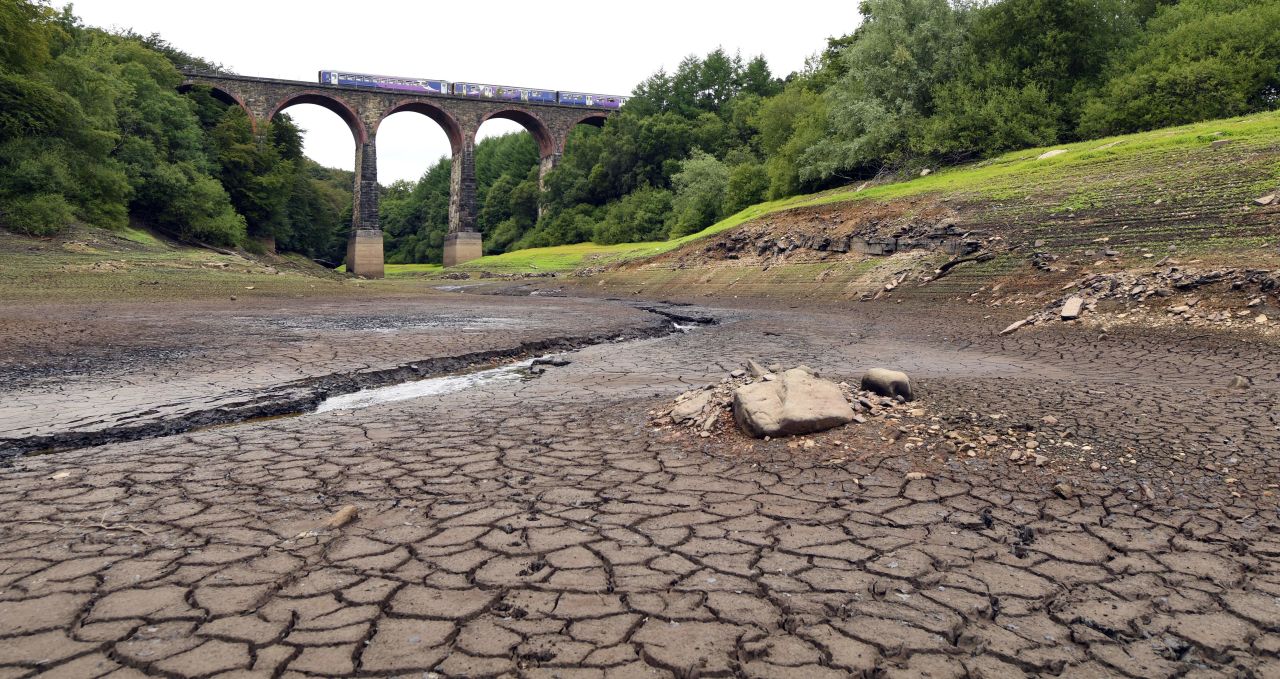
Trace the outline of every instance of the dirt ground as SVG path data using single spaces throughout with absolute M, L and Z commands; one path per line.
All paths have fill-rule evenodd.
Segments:
M 583 347 L 536 379 L 501 382 L 428 398 L 256 422 L 10 460 L 0 476 L 0 677 L 250 676 L 808 677 L 1280 677 L 1280 379 L 1276 344 L 1206 329 L 1045 326 L 1001 337 L 990 309 L 876 302 L 818 309 L 728 301 L 681 309 L 720 323 L 664 337 Z M 78 426 L 87 412 L 143 412 L 182 400 L 207 408 L 226 395 L 337 370 L 369 369 L 552 337 L 621 332 L 655 323 L 652 313 L 612 301 L 437 295 L 414 302 L 264 304 L 251 309 L 162 303 L 105 311 L 48 306 L 5 316 L 0 369 L 15 388 L 0 404 L 1 427 L 18 436 Z M 908 371 L 919 395 L 908 413 L 795 441 L 750 441 L 729 431 L 709 438 L 651 424 L 649 413 L 689 388 L 718 381 L 748 358 L 813 368 L 850 383 L 875 365 Z M 1046 463 L 1010 459 L 1032 439 Z M 348 504 L 359 514 L 344 526 L 326 522 Z M 1227 388 L 1235 374 L 1252 380 L 1246 388 Z

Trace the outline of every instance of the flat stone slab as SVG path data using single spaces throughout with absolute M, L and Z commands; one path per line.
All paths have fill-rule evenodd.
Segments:
M 1071 320 L 1079 318 L 1083 309 L 1084 299 L 1078 296 L 1072 296 L 1066 300 L 1060 311 L 1060 316 L 1062 320 Z

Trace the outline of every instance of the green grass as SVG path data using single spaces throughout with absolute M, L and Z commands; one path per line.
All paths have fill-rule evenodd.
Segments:
M 498 255 L 487 256 L 453 267 L 451 271 L 514 273 L 562 272 L 572 271 L 587 267 L 610 264 L 663 254 L 693 241 L 733 228 L 751 220 L 786 208 L 796 201 L 811 196 L 804 196 L 754 205 L 696 233 L 665 241 L 604 245 L 585 243 L 518 250 Z M 388 264 L 385 268 L 387 277 L 436 276 L 447 271 L 438 264 Z
M 1086 168 L 1152 152 L 1161 153 L 1202 148 L 1218 140 L 1231 140 L 1232 144 L 1245 145 L 1251 143 L 1273 144 L 1280 135 L 1280 110 L 1238 118 L 1212 121 L 1142 133 L 1012 152 L 990 160 L 956 167 L 916 179 L 873 187 L 860 192 L 840 190 L 793 203 L 791 208 L 860 200 L 887 200 L 931 193 L 963 194 L 971 193 L 990 200 L 1006 200 L 1024 196 L 1041 181 Z M 1066 149 L 1068 153 L 1038 161 L 1040 154 L 1051 149 Z

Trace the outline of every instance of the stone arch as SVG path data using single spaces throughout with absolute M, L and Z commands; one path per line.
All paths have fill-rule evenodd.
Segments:
M 375 136 L 378 129 L 386 118 L 398 112 L 408 111 L 422 114 L 436 122 L 444 131 L 450 143 L 452 151 L 456 156 L 462 149 L 464 142 L 464 133 L 461 126 L 455 118 L 443 109 L 431 103 L 414 99 L 406 99 L 398 102 L 387 109 L 378 120 L 374 128 Z
M 357 149 L 368 143 L 368 133 L 363 123 L 353 107 L 340 98 L 326 92 L 311 90 L 291 93 L 276 104 L 267 116 L 268 122 L 286 108 L 299 104 L 314 104 L 330 110 L 340 117 L 348 126 L 356 142 Z
M 256 130 L 257 120 L 243 98 L 237 94 L 213 84 L 193 80 L 183 81 L 176 90 L 180 93 L 185 94 L 197 86 L 207 87 L 214 98 L 228 105 L 238 106 L 244 111 L 250 122 L 252 128 Z
M 490 119 L 499 118 L 513 121 L 524 127 L 533 137 L 539 148 L 540 157 L 546 158 L 562 152 L 559 142 L 540 118 L 530 112 L 519 109 L 502 109 L 486 115 L 481 119 L 480 124 Z
M 569 137 L 574 129 L 579 125 L 587 125 L 599 128 L 603 128 L 609 115 L 608 111 L 587 111 L 568 119 L 568 125 L 563 128 L 561 136 L 558 140 L 559 152 L 564 153 L 567 147 Z
M 592 111 L 584 114 L 572 122 L 570 128 L 575 127 L 580 124 L 584 124 L 596 127 L 603 127 L 608 117 L 608 113 L 601 111 Z

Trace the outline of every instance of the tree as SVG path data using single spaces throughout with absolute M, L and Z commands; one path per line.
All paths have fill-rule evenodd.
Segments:
M 805 186 L 800 177 L 799 160 L 804 152 L 823 138 L 827 130 L 828 110 L 826 100 L 818 93 L 808 88 L 805 81 L 798 80 L 791 83 L 778 95 L 763 102 L 751 122 L 758 131 L 756 139 L 759 149 L 766 159 L 765 167 L 769 180 L 768 198 L 775 199 L 796 194 Z
M 660 240 L 665 239 L 670 228 L 670 220 L 672 209 L 672 192 L 651 187 L 642 187 L 609 205 L 604 218 L 595 225 L 592 241 L 601 244 Z
M 731 215 L 764 199 L 770 187 L 770 178 L 766 168 L 761 164 L 752 160 L 734 166 L 729 170 L 727 183 L 721 209 L 721 215 Z
M 1081 116 L 1078 134 L 1090 137 L 1149 129 L 1271 109 L 1280 103 L 1280 5 L 1271 0 L 1187 0 L 1161 9 L 1149 23 L 1140 44 L 1111 70 L 1109 80 L 1091 97 Z
M 1131 41 L 1139 29 L 1138 6 L 1131 0 L 1002 0 L 978 9 L 972 16 L 971 29 L 973 47 L 961 78 L 969 83 L 964 87 L 988 89 L 992 95 L 1011 95 L 1020 102 L 1043 97 L 1044 104 L 1030 107 L 1040 114 L 1056 113 L 1055 128 L 1072 133 L 1085 95 L 1100 82 L 1104 71 L 1117 51 Z M 1026 115 L 1029 109 L 1015 102 L 1014 106 Z
M 721 161 L 703 151 L 694 151 L 689 158 L 681 162 L 679 171 L 673 178 L 675 196 L 672 202 L 674 221 L 671 233 L 672 238 L 696 232 L 716 222 L 722 216 L 722 206 L 729 179 L 728 169 Z
M 801 155 L 799 173 L 801 180 L 812 181 L 845 176 L 862 168 L 878 169 L 880 165 L 903 162 L 909 154 L 910 138 L 925 117 L 933 113 L 934 89 L 951 78 L 964 55 L 969 12 L 966 6 L 953 6 L 945 0 L 864 0 L 858 8 L 865 18 L 848 45 L 840 53 L 846 73 L 824 93 L 828 102 L 830 132 Z

